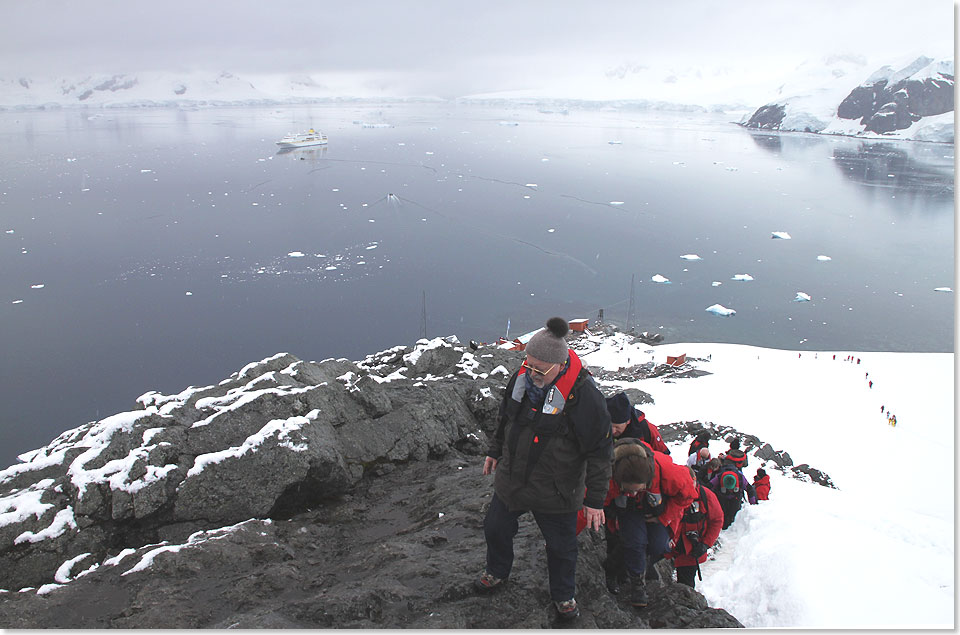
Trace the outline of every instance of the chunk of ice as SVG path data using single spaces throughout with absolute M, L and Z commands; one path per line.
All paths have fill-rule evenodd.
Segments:
M 725 307 L 720 304 L 715 304 L 706 308 L 705 310 L 719 316 L 724 317 L 735 315 L 736 311 L 732 309 Z
M 752 281 L 755 279 L 749 274 L 736 274 L 730 279 L 738 281 Z
M 713 287 L 717 287 L 722 285 L 722 282 L 718 281 L 713 281 L 712 284 Z
M 798 291 L 794 300 L 796 302 L 803 302 L 811 300 L 811 296 L 803 292 Z
M 773 231 L 771 237 L 771 238 L 775 239 L 790 240 L 791 238 L 790 234 L 786 232 L 780 231 Z
M 303 257 L 306 255 L 302 252 L 298 251 L 288 252 L 287 256 L 293 258 L 298 258 Z
M 824 255 L 818 255 L 817 258 L 818 261 L 822 261 L 823 262 L 832 260 L 832 258 L 828 256 Z
M 949 287 L 939 287 L 934 289 L 935 292 L 953 292 L 953 289 Z
M 665 284 L 669 284 L 670 280 L 660 274 L 656 274 L 651 278 L 652 282 Z
M 681 256 L 682 259 L 687 260 L 700 260 L 702 259 L 699 255 L 695 254 L 686 254 Z

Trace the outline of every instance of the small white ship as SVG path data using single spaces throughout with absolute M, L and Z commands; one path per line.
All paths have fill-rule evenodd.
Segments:
M 282 149 L 305 147 L 310 146 L 327 144 L 327 137 L 322 132 L 318 132 L 311 128 L 308 132 L 288 134 L 275 143 Z

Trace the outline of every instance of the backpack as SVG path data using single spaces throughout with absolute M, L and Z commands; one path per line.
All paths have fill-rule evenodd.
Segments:
M 708 517 L 708 500 L 704 493 L 703 485 L 697 484 L 698 492 L 698 496 L 685 511 L 681 521 L 685 523 L 698 524 Z
M 720 488 L 718 493 L 723 496 L 729 499 L 739 498 L 741 494 L 740 478 L 738 473 L 734 470 L 730 468 L 725 469 L 721 468 L 719 479 Z

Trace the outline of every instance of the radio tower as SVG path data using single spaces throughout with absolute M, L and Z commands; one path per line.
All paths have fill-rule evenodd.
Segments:
M 635 310 L 635 290 L 634 288 L 635 274 L 631 274 L 631 282 L 629 303 L 626 326 L 628 331 L 632 330 L 636 321 Z
M 425 293 L 425 289 L 422 293 L 422 304 L 420 326 L 420 339 L 427 339 L 426 316 L 426 310 Z

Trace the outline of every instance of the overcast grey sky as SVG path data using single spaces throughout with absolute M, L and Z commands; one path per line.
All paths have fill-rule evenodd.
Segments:
M 771 0 L 679 0 L 659 3 L 645 0 L 533 1 L 377 0 L 341 2 L 292 0 L 3 0 L 0 4 L 0 77 L 162 70 L 227 70 L 235 73 L 292 72 L 411 72 L 440 81 L 453 76 L 472 76 L 484 90 L 529 74 L 611 68 L 623 63 L 745 65 L 775 58 L 811 58 L 842 52 L 868 55 L 909 53 L 899 49 L 922 43 L 952 51 L 954 0 L 805 0 L 794 2 Z

